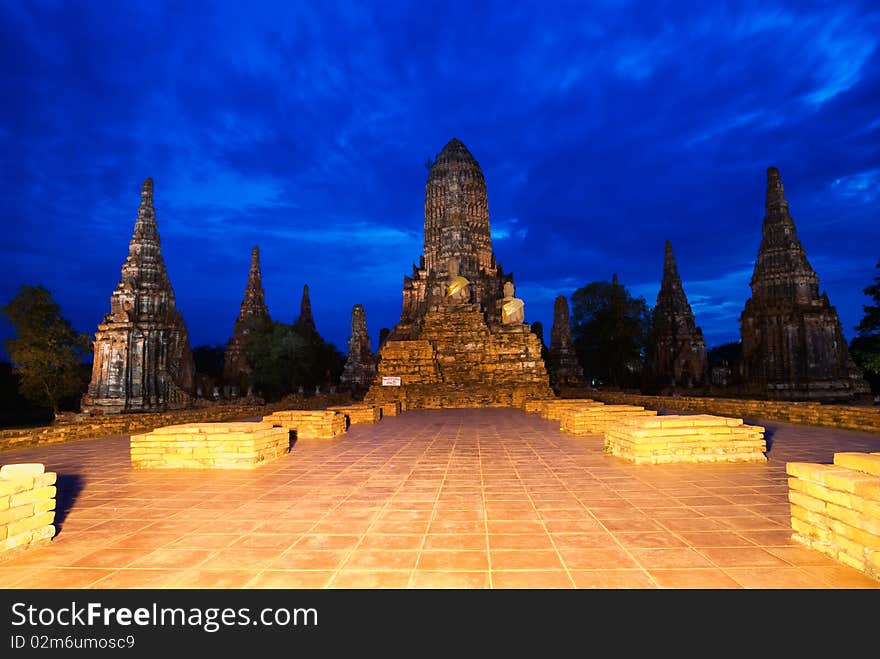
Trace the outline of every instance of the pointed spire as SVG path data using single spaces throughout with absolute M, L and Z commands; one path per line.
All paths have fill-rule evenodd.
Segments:
M 779 170 L 775 167 L 768 167 L 767 172 L 766 207 L 768 211 L 772 208 L 788 208 L 788 203 L 785 196 L 784 188 Z
M 701 329 L 696 326 L 693 312 L 685 294 L 670 240 L 665 240 L 665 247 L 663 276 L 655 307 L 652 313 L 654 326 L 654 345 L 648 360 L 647 371 L 652 386 L 660 388 L 682 385 L 689 387 L 704 384 L 707 370 L 707 354 Z
M 159 241 L 158 231 L 153 202 L 153 192 L 154 186 L 152 178 L 146 178 L 142 184 L 141 199 L 133 233 L 132 244 L 137 240 Z
M 262 283 L 261 270 L 258 246 L 254 246 L 251 255 L 251 262 L 245 291 L 236 326 L 248 319 L 257 317 L 269 320 L 269 312 L 265 302 L 265 295 Z
M 341 388 L 357 392 L 367 389 L 376 376 L 376 366 L 374 356 L 371 351 L 369 337 L 367 331 L 365 310 L 361 304 L 355 304 L 352 309 L 351 320 L 351 333 L 348 344 L 348 355 L 340 381 Z
M 585 386 L 585 381 L 583 371 L 574 348 L 570 320 L 569 308 L 567 300 L 564 295 L 558 295 L 554 302 L 554 313 L 551 334 L 550 356 L 552 381 L 555 385 L 570 386 Z
M 663 279 L 664 283 L 668 279 L 680 279 L 678 273 L 672 246 L 671 241 L 667 240 L 665 242 L 664 269 Z
M 618 276 L 615 272 L 612 276 L 612 283 L 614 286 L 618 286 L 619 284 Z
M 318 334 L 312 313 L 309 295 L 309 288 L 307 284 L 303 288 L 300 313 L 296 323 L 296 331 L 303 336 L 307 336 L 313 334 Z

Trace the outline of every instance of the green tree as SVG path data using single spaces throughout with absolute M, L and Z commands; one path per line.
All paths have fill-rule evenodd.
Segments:
M 14 367 L 14 372 L 20 377 L 20 393 L 30 400 L 48 405 L 56 416 L 59 411 L 59 405 L 64 398 L 81 396 L 88 382 L 83 365 L 84 358 L 91 350 L 91 342 L 87 334 L 78 334 L 61 314 L 60 308 L 45 287 L 22 285 L 16 297 L 1 309 L 15 329 L 16 338 L 6 340 L 6 350 Z
M 254 390 L 271 401 L 297 391 L 301 385 L 308 393 L 319 387 L 325 391 L 337 382 L 344 366 L 344 356 L 333 345 L 326 342 L 317 334 L 310 334 L 307 338 L 298 333 L 294 326 L 274 321 L 271 326 L 249 333 L 245 341 L 245 352 L 252 371 L 250 377 Z
M 863 305 L 864 317 L 856 328 L 858 335 L 851 341 L 850 352 L 853 359 L 862 370 L 876 393 L 880 387 L 880 274 L 877 275 L 873 284 L 863 289 L 864 294 L 873 300 L 873 304 Z M 880 271 L 880 261 L 876 266 Z
M 574 344 L 581 364 L 588 378 L 616 386 L 638 386 L 651 330 L 651 311 L 643 297 L 634 298 L 618 281 L 615 274 L 611 282 L 599 281 L 590 283 L 574 292 L 571 299 Z

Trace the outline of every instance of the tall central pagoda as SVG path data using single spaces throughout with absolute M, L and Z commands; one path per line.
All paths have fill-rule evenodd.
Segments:
M 504 273 L 492 250 L 486 184 L 479 164 L 461 141 L 452 138 L 435 159 L 427 178 L 424 216 L 424 253 L 411 275 L 404 277 L 402 314 L 381 350 L 378 375 L 365 399 L 369 401 L 401 400 L 409 407 L 471 407 L 517 405 L 523 399 L 552 396 L 547 373 L 541 354 L 541 342 L 524 322 L 524 303 L 514 296 L 513 275 Z

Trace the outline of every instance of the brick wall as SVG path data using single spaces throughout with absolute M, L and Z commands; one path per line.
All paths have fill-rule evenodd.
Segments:
M 880 453 L 836 453 L 833 465 L 792 462 L 785 465 L 789 476 L 789 498 L 794 539 L 874 578 L 880 579 Z
M 652 396 L 596 390 L 589 390 L 590 398 L 608 403 L 640 405 L 650 409 L 661 409 L 675 411 L 714 414 L 734 417 L 773 420 L 808 425 L 842 428 L 880 433 L 880 407 L 866 407 L 822 404 L 813 402 L 791 402 L 717 398 Z
M 55 535 L 54 519 L 55 515 L 56 473 L 46 472 L 42 464 L 31 463 L 4 465 L 0 470 L 0 559 L 11 556 L 32 545 L 48 541 Z

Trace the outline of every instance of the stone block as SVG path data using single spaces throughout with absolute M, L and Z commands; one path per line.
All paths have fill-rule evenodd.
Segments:
M 866 453 L 845 452 L 834 454 L 833 462 L 837 466 L 851 469 L 875 476 L 880 476 L 880 453 Z

